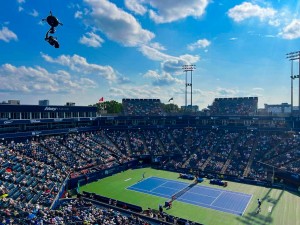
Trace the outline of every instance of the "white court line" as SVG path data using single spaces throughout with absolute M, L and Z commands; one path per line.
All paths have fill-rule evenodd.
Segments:
M 163 183 L 150 190 L 151 192 L 161 186 L 165 184 L 166 182 L 167 184 L 167 181 Z
M 195 186 L 195 189 L 211 189 L 211 190 L 224 192 L 233 193 L 237 195 L 248 196 L 248 197 L 253 195 L 251 194 L 247 194 L 239 192 L 234 191 L 224 190 L 217 188 L 206 186 L 198 185 L 200 186 Z
M 166 181 L 161 184 L 157 186 L 152 189 L 148 190 L 141 189 L 133 187 L 135 184 L 127 188 L 127 189 L 131 190 L 135 189 L 136 190 L 141 190 L 139 191 L 145 193 L 145 191 L 149 192 L 150 193 L 156 193 L 157 195 L 161 193 L 159 193 L 154 191 L 156 189 L 160 187 L 162 187 L 168 189 L 177 191 L 181 191 L 182 189 L 177 189 L 169 187 L 163 186 L 164 184 L 169 183 L 175 183 L 167 179 L 159 178 L 155 177 L 151 177 L 152 180 L 153 179 L 159 180 L 162 181 Z M 187 183 L 183 182 L 178 182 L 186 185 L 183 189 L 186 188 L 188 186 Z M 162 195 L 167 197 L 167 198 L 171 197 L 171 196 L 163 194 L 160 195 Z M 150 177 L 148 178 L 147 179 L 151 178 Z
M 123 181 L 128 181 L 132 179 L 130 178 L 129 178 Z
M 243 212 L 242 211 L 242 215 L 243 215 L 248 207 L 248 206 L 250 203 L 253 196 L 252 194 L 251 197 L 248 202 Z
M 150 190 L 150 192 L 151 192 L 156 189 L 160 187 L 162 187 L 173 190 L 178 190 L 180 191 L 187 187 L 188 186 L 187 184 L 189 183 L 180 182 L 178 183 L 182 183 L 186 185 L 183 189 L 176 189 L 164 186 L 163 185 L 167 183 L 177 183 L 177 181 L 171 181 L 167 179 L 161 178 L 152 177 L 152 179 L 162 180 L 165 181 L 165 182 L 161 184 Z
M 187 199 L 180 197 L 179 201 L 185 200 L 183 202 L 189 203 L 195 205 L 201 206 L 207 208 L 214 210 L 218 210 L 214 208 L 218 208 L 219 210 L 217 211 L 219 211 L 236 214 L 240 215 L 241 212 L 243 215 L 247 208 L 253 196 L 254 195 L 245 194 L 238 192 L 223 190 L 216 188 L 207 187 L 203 186 L 196 186 L 196 189 L 208 189 L 220 192 L 219 196 L 215 197 L 207 195 L 200 194 L 196 192 L 196 193 L 192 191 L 187 191 L 190 193 L 198 195 L 206 196 L 212 198 L 216 198 L 213 202 L 218 198 L 224 193 L 233 193 L 237 195 L 243 195 L 249 197 L 250 195 L 250 201 L 249 199 L 248 203 L 243 212 L 221 207 L 211 205 L 200 202 L 201 204 L 199 205 L 199 202 Z M 167 181 L 148 191 L 143 189 L 136 188 L 132 188 L 133 184 L 132 186 L 127 188 L 128 189 L 132 191 L 141 192 L 144 194 L 153 195 L 160 197 L 170 198 L 169 197 L 171 196 L 163 194 L 161 194 L 163 193 L 152 191 L 161 186 L 165 188 L 173 190 L 179 190 L 168 187 L 162 186 L 165 184 L 169 182 L 175 182 L 187 184 L 188 183 L 178 181 L 165 179 L 156 177 L 148 177 L 147 179 L 151 178 L 152 179 Z M 213 208 L 210 207 L 215 207 Z
M 203 194 L 195 192 L 189 191 L 187 192 L 189 193 L 200 196 L 203 196 L 211 198 L 215 198 L 211 204 L 210 205 L 210 206 L 215 207 L 222 209 L 226 209 L 234 212 L 238 212 L 242 213 L 242 215 L 244 214 L 249 204 L 250 203 L 253 196 L 253 195 L 243 195 L 241 196 L 245 196 L 249 197 L 250 196 L 250 198 L 244 210 L 242 211 L 231 210 L 229 209 L 215 206 L 211 205 L 223 194 L 229 193 L 233 194 L 237 194 L 237 196 L 239 196 L 239 192 L 227 191 L 228 190 L 215 189 L 218 190 L 220 193 L 217 197 Z M 181 199 L 185 199 L 183 200 L 190 201 L 181 197 L 179 198 Z M 210 189 L 208 186 L 207 188 L 203 188 L 206 189 Z M 201 202 L 202 204 L 209 205 L 207 204 Z M 190 202 L 195 202 L 191 200 Z
M 201 203 L 200 205 L 195 203 L 200 203 L 192 200 L 184 199 L 182 200 L 184 200 L 188 203 L 190 203 L 194 205 L 197 205 L 202 207 L 211 209 L 216 210 L 216 209 L 210 207 L 210 205 L 200 202 Z M 238 213 L 241 213 L 241 211 L 238 211 L 222 207 L 214 206 L 213 207 L 221 209 L 226 209 L 226 210 Z M 221 211 L 227 213 L 229 213 L 223 210 L 219 210 L 217 211 Z M 203 206 L 204 205 L 206 206 Z
M 222 191 L 213 201 L 210 205 L 212 206 L 212 205 L 223 193 Z
M 189 190 L 188 193 L 194 194 L 197 195 L 206 196 L 211 198 L 215 198 L 220 196 L 219 195 L 223 192 L 222 190 L 218 191 L 221 193 L 217 196 L 213 196 L 205 194 L 202 194 L 198 192 L 194 192 L 192 191 L 193 187 L 190 192 Z
M 238 211 L 225 208 L 216 206 L 213 206 L 213 207 L 221 209 L 220 210 L 209 207 L 211 206 L 207 204 L 201 202 L 200 206 L 199 204 L 196 204 L 200 202 L 190 200 L 188 199 L 180 198 L 185 201 L 183 201 L 183 202 L 199 206 L 213 210 L 220 211 L 227 213 L 231 213 L 229 212 L 224 211 L 227 210 L 233 212 L 230 214 L 238 214 L 238 216 L 241 212 L 242 211 Z M 141 193 L 142 192 L 143 194 L 152 195 L 152 196 L 154 195 L 150 193 L 156 193 L 156 195 L 154 194 L 155 196 L 169 198 L 169 196 L 160 193 L 154 192 L 145 192 L 145 190 L 143 189 L 135 188 L 133 189 L 129 189 L 129 190 Z
M 134 188 L 131 189 L 129 189 L 127 190 L 134 191 L 140 193 L 141 193 L 153 196 L 153 195 L 156 196 L 160 197 L 164 197 L 168 199 L 170 197 L 167 195 L 156 192 L 150 192 L 146 191 L 146 193 L 144 189 Z M 155 194 L 150 194 L 152 193 L 157 193 Z
M 269 206 L 268 208 L 268 212 L 271 213 L 272 211 L 273 206 Z
M 181 189 L 171 188 L 172 187 L 161 186 L 164 188 L 172 190 L 178 191 L 178 192 L 184 189 L 185 188 Z
M 164 178 L 155 177 L 151 177 L 152 179 L 163 180 L 167 181 L 171 183 L 175 183 L 186 184 L 184 185 L 189 184 L 191 184 L 189 182 L 185 182 L 176 180 L 172 180 Z
M 216 198 L 220 196 L 221 193 L 222 195 L 222 191 L 218 196 L 212 196 L 204 194 L 202 194 L 198 192 L 193 192 L 189 190 L 188 192 L 187 190 L 187 193 L 195 195 L 208 197 L 211 198 Z

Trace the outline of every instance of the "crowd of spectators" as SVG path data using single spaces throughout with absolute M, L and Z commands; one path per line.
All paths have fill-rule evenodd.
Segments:
M 220 139 L 214 148 L 213 152 L 212 152 L 210 161 L 208 161 L 207 166 L 204 168 L 206 169 L 220 173 L 225 165 L 226 161 L 227 161 L 229 156 L 233 151 L 237 142 L 238 136 L 239 138 L 239 133 L 235 132 L 228 132 L 224 131 L 222 138 Z
M 50 210 L 37 204 L 26 203 L 26 204 L 18 202 L 12 199 L 7 198 L 2 201 L 2 209 L 0 215 L 0 224 L 22 224 L 26 225 L 31 224 L 36 224 L 40 225 L 45 224 L 68 224 L 105 225 L 117 224 L 120 225 L 150 225 L 150 223 L 133 214 L 127 215 L 115 209 L 94 204 L 81 198 L 70 199 L 61 203 L 61 205 L 55 210 Z
M 168 135 L 163 135 L 164 131 L 159 130 L 159 136 L 164 144 L 166 136 L 174 141 L 174 146 L 178 147 L 181 153 L 179 157 L 175 157 L 163 162 L 165 167 L 179 169 L 179 168 L 203 170 L 204 171 L 225 174 L 240 177 L 246 177 L 258 180 L 267 180 L 267 164 L 275 166 L 275 168 L 292 172 L 299 172 L 300 157 L 300 153 L 299 149 L 300 141 L 299 137 L 289 133 L 281 132 L 266 132 L 262 133 L 249 130 L 243 131 L 239 131 L 216 129 L 202 130 L 194 128 L 183 128 L 181 129 L 173 129 L 168 131 Z M 162 154 L 166 152 L 163 148 Z
M 208 107 L 211 115 L 252 115 L 256 113 L 257 112 L 258 104 L 258 98 L 256 97 L 240 97 L 238 98 L 216 98 L 211 106 Z
M 124 113 L 125 115 L 134 116 L 161 116 L 165 115 L 165 113 L 161 105 L 161 103 L 160 99 L 123 99 L 122 102 Z
M 58 221 L 73 220 L 86 221 L 92 223 L 96 221 L 101 224 L 108 223 L 104 211 L 92 205 L 81 207 L 82 202 L 77 200 L 62 208 L 58 211 L 48 211 L 67 176 L 73 177 L 92 172 L 97 168 L 104 169 L 123 164 L 140 155 L 148 155 L 167 156 L 162 163 L 165 167 L 177 169 L 183 168 L 199 170 L 249 178 L 256 180 L 267 180 L 266 164 L 272 165 L 281 170 L 300 173 L 300 138 L 294 133 L 269 131 L 262 132 L 249 130 L 240 131 L 217 129 L 205 129 L 186 127 L 184 128 L 173 128 L 145 130 L 141 129 L 103 130 L 92 132 L 67 134 L 54 136 L 36 137 L 30 140 L 1 141 L 0 146 L 0 201 L 0 210 L 4 220 L 25 218 L 37 221 L 41 220 L 50 224 Z M 120 224 L 126 224 L 130 218 L 117 217 L 113 218 Z M 73 213 L 73 208 L 84 208 L 77 216 Z
M 148 150 L 146 147 L 144 143 L 145 143 L 144 138 L 141 131 L 139 130 L 128 130 L 128 138 L 131 151 L 131 155 L 144 155 L 149 154 Z M 151 140 L 151 137 L 150 138 Z
M 175 141 L 171 133 L 170 134 L 170 129 L 162 129 L 157 132 L 157 136 L 158 136 L 161 143 L 162 143 L 162 148 L 159 150 L 162 152 L 157 152 L 157 150 L 155 150 L 158 156 L 160 154 L 167 155 L 178 154 L 182 154 L 182 152 L 180 148 Z
M 96 168 L 102 169 L 112 167 L 131 160 L 131 158 L 121 153 L 108 139 L 104 140 L 104 136 L 98 132 L 93 133 L 81 133 L 42 137 L 36 139 L 15 141 L 7 141 L 0 143 L 0 196 L 2 200 L 0 202 L 0 210 L 5 219 L 11 223 L 10 219 L 27 218 L 37 206 L 46 211 L 50 208 L 64 181 L 69 175 L 73 178 L 82 174 L 91 172 Z M 35 212 L 34 219 L 39 218 Z M 51 223 L 53 217 L 50 222 L 47 220 L 43 221 Z
M 238 139 L 239 139 L 236 143 L 234 150 L 232 152 L 232 157 L 231 157 L 225 172 L 227 174 L 240 177 L 244 176 L 246 167 L 247 167 L 256 139 L 256 135 L 252 132 L 243 132 L 238 135 Z

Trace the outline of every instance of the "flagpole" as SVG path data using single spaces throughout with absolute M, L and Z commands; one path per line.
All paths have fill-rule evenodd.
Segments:
M 175 107 L 174 98 L 172 99 L 173 103 L 173 108 L 172 106 L 173 109 L 173 113 L 175 111 Z

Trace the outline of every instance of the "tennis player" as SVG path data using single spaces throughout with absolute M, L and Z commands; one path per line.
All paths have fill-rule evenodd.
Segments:
M 262 203 L 260 199 L 257 199 L 258 206 L 257 211 L 258 214 L 261 210 L 261 205 Z

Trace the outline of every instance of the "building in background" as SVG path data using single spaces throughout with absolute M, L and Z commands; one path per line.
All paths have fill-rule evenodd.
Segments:
M 199 110 L 199 106 L 197 105 L 192 105 L 194 106 L 188 105 L 186 106 L 181 106 L 181 110 L 183 111 L 190 112 L 198 112 Z
M 290 114 L 291 112 L 291 104 L 286 103 L 282 103 L 280 104 L 264 104 L 264 108 L 266 113 L 271 114 Z
M 20 100 L 8 100 L 8 104 L 13 105 L 20 105 Z
M 39 100 L 39 101 L 38 105 L 43 106 L 48 106 L 49 104 L 49 100 Z

